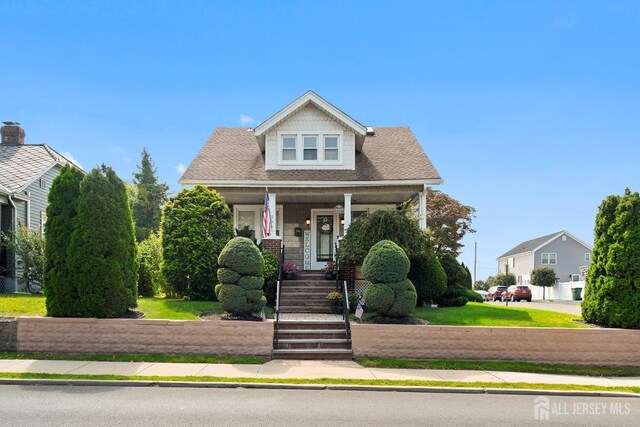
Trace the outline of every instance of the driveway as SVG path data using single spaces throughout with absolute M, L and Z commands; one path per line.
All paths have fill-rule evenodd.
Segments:
M 539 309 L 558 312 L 571 314 L 581 316 L 581 307 L 580 305 L 582 301 L 566 301 L 562 300 L 550 301 L 545 301 L 535 300 L 530 303 L 525 301 L 515 302 L 509 302 L 509 307 L 523 307 Z M 498 302 L 484 302 L 487 304 L 504 306 L 506 303 L 497 301 Z

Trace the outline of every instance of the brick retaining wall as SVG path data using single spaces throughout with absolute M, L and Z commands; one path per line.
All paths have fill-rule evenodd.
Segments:
M 107 353 L 190 354 L 231 355 L 270 355 L 272 349 L 273 329 L 273 322 L 250 322 L 214 320 L 208 321 L 180 321 L 158 320 L 54 318 L 26 318 L 18 318 L 17 327 L 17 350 L 21 352 L 78 353 Z
M 17 322 L 15 318 L 0 318 L 0 352 L 15 352 L 17 348 L 16 349 L 17 337 Z
M 353 351 L 356 357 L 384 357 L 414 359 L 502 360 L 503 361 L 525 361 L 550 363 L 623 366 L 640 366 L 640 330 L 606 329 L 587 329 L 483 327 L 384 325 L 362 324 L 352 324 Z

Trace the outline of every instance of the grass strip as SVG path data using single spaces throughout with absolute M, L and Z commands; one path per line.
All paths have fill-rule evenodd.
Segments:
M 611 387 L 592 385 L 562 384 L 505 383 L 446 381 L 420 380 L 372 380 L 327 378 L 315 379 L 293 378 L 288 379 L 223 377 L 207 376 L 164 376 L 88 375 L 0 372 L 0 379 L 10 378 L 33 379 L 64 379 L 114 381 L 154 381 L 177 382 L 189 382 L 200 383 L 204 382 L 221 383 L 259 383 L 263 384 L 342 385 L 385 386 L 434 387 L 465 388 L 488 388 L 511 389 L 572 391 L 611 392 L 620 392 L 640 394 L 640 387 L 622 386 Z
M 356 361 L 365 367 L 384 368 L 408 369 L 465 370 L 483 370 L 549 374 L 562 375 L 576 375 L 594 377 L 635 377 L 640 376 L 640 367 L 624 367 L 590 366 L 535 363 L 529 362 L 501 361 L 478 361 L 456 360 L 411 360 L 388 358 L 361 358 Z
M 175 355 L 153 354 L 63 354 L 29 353 L 2 352 L 0 355 L 0 359 L 10 359 L 55 360 L 90 361 L 129 362 L 170 363 L 201 363 L 224 364 L 262 364 L 267 361 L 267 357 L 251 356 L 227 356 L 205 355 Z

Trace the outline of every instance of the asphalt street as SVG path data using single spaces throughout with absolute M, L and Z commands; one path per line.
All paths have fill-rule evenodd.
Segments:
M 540 425 L 541 421 L 536 419 L 534 408 L 538 408 L 538 416 L 550 415 L 547 424 L 573 426 L 637 425 L 640 414 L 640 399 L 634 398 L 563 397 L 547 396 L 536 400 L 536 396 L 440 393 L 384 392 L 325 390 L 230 389 L 86 386 L 31 386 L 1 385 L 0 390 L 0 426 L 183 426 L 187 425 L 244 426 L 259 426 L 270 425 L 303 427 L 328 425 L 411 426 L 437 425 L 442 426 L 514 426 Z

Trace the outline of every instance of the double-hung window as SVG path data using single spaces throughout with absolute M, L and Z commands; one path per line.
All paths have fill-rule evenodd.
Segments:
M 318 135 L 303 135 L 303 160 L 308 161 L 318 161 Z
M 556 265 L 557 263 L 557 254 L 555 253 L 542 253 L 541 256 L 541 264 L 546 265 Z
M 282 160 L 287 161 L 297 161 L 297 148 L 296 144 L 297 136 L 295 135 L 282 135 Z
M 338 135 L 324 135 L 324 161 L 339 161 L 338 150 Z

